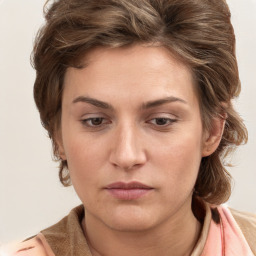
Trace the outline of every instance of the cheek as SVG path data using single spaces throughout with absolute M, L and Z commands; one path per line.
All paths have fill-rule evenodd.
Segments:
M 94 179 L 97 175 L 97 171 L 96 173 L 95 170 L 100 170 L 100 166 L 101 160 L 104 156 L 102 156 L 102 147 L 98 146 L 98 144 L 92 141 L 83 139 L 83 136 L 71 136 L 73 137 L 66 138 L 66 142 L 65 149 L 70 174 L 73 185 L 75 186 L 75 183 L 85 183 L 91 185 L 95 183 Z
M 200 136 L 192 136 L 193 133 L 187 135 L 177 136 L 165 142 L 165 146 L 159 147 L 159 149 L 155 155 L 155 160 L 161 167 L 164 172 L 164 177 L 174 184 L 171 184 L 176 187 L 178 186 L 180 187 L 189 188 L 194 185 L 197 177 L 201 160 L 201 141 Z
M 101 178 L 100 172 L 102 169 L 100 166 L 100 155 L 96 147 L 91 146 L 87 143 L 82 140 L 72 140 L 72 143 L 68 144 L 67 157 L 68 165 L 71 181 L 74 188 L 77 194 L 83 203 L 87 205 L 91 198 L 96 198 L 95 189 L 99 187 L 101 183 Z

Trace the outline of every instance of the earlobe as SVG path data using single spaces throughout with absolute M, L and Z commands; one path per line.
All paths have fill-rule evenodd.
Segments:
M 210 131 L 206 131 L 203 139 L 202 158 L 210 155 L 215 152 L 218 147 L 221 140 L 225 125 L 225 118 L 221 117 L 217 117 L 212 120 L 212 126 Z
M 63 160 L 67 160 L 64 149 L 63 150 L 63 146 L 60 147 L 58 144 L 58 154 L 62 161 Z
M 60 160 L 67 160 L 63 144 L 62 136 L 61 131 L 58 131 L 55 137 L 56 138 L 55 142 L 57 147 L 57 152 L 58 156 L 62 159 Z

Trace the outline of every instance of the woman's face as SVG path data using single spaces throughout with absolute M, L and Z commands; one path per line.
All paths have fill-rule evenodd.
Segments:
M 184 65 L 171 56 L 165 48 L 138 45 L 125 48 L 118 48 L 114 49 L 100 48 L 93 50 L 85 56 L 87 65 L 84 69 L 68 68 L 65 76 L 62 109 L 61 136 L 59 143 L 62 158 L 67 160 L 72 182 L 77 193 L 86 208 L 88 221 L 93 220 L 116 230 L 145 230 L 156 226 L 164 222 L 191 211 L 191 199 L 193 189 L 197 176 L 201 159 L 205 153 L 204 138 L 198 100 L 190 70 Z

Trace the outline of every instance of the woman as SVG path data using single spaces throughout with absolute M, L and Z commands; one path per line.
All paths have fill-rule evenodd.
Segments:
M 242 121 L 232 105 L 232 99 L 239 95 L 240 87 L 235 51 L 235 38 L 228 7 L 224 0 L 144 0 L 140 1 L 130 0 L 72 0 L 68 1 L 60 0 L 54 2 L 46 12 L 46 23 L 37 36 L 34 51 L 34 65 L 37 72 L 34 90 L 34 96 L 43 124 L 52 139 L 55 157 L 60 161 L 59 178 L 65 187 L 72 183 L 83 204 L 71 211 L 69 215 L 55 225 L 42 231 L 36 236 L 22 243 L 14 250 L 17 255 L 143 255 L 173 255 L 177 256 L 192 255 L 256 255 L 255 241 L 256 223 L 255 216 L 232 211 L 220 205 L 230 197 L 230 177 L 223 165 L 224 159 L 235 147 L 247 141 L 247 133 Z

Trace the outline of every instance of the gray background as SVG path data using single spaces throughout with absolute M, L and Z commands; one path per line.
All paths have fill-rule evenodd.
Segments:
M 68 188 L 62 187 L 58 180 L 57 164 L 51 160 L 51 144 L 45 132 L 41 126 L 38 114 L 33 101 L 32 93 L 35 74 L 30 65 L 29 59 L 32 48 L 32 43 L 37 30 L 43 21 L 42 12 L 44 0 L 0 0 L 0 143 L 0 244 L 25 238 L 37 233 L 42 229 L 56 222 L 69 212 L 71 208 L 80 203 L 72 187 Z M 243 90 L 239 99 L 235 104 L 244 119 L 249 131 L 249 143 L 239 149 L 233 158 L 234 167 L 229 169 L 234 178 L 234 185 L 232 197 L 227 204 L 231 207 L 246 211 L 256 212 L 256 173 L 255 169 L 256 149 L 256 73 L 256 0 L 229 0 L 233 23 L 237 37 L 237 53 Z

